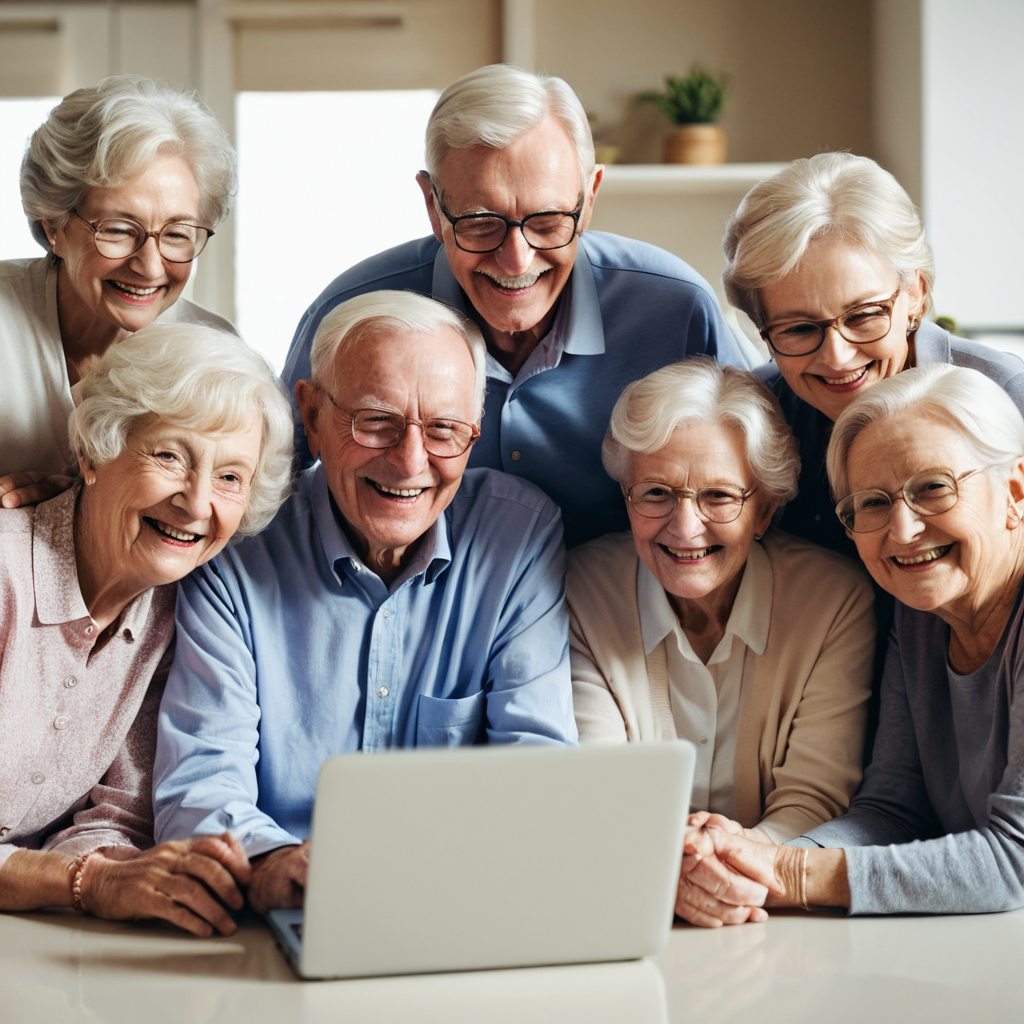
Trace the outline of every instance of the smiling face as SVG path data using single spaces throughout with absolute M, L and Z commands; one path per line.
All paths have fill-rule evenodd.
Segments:
M 638 555 L 667 592 L 684 621 L 688 602 L 727 618 L 740 583 L 753 538 L 767 528 L 771 514 L 759 492 L 746 501 L 737 519 L 729 523 L 701 522 L 692 499 L 684 498 L 672 514 L 659 520 L 641 517 L 627 503 L 631 527 Z M 624 488 L 641 481 L 658 481 L 676 488 L 697 489 L 714 485 L 727 486 L 730 490 L 750 491 L 757 485 L 747 461 L 743 436 L 738 429 L 718 423 L 703 423 L 677 429 L 667 445 L 655 453 L 632 455 Z
M 239 527 L 260 455 L 263 418 L 256 414 L 246 429 L 232 432 L 199 432 L 157 419 L 140 425 L 130 435 L 125 449 L 115 460 L 93 467 L 83 463 L 84 487 L 80 509 L 86 560 L 93 554 L 102 560 L 101 574 L 136 592 L 180 579 L 218 553 Z
M 580 233 L 589 223 L 600 178 L 599 169 L 587 187 L 576 238 L 561 249 L 542 251 L 531 249 L 519 228 L 510 228 L 503 244 L 491 253 L 469 253 L 457 248 L 451 225 L 437 206 L 427 181 L 421 181 L 434 233 L 443 242 L 452 272 L 482 320 L 485 337 L 493 343 L 495 334 L 523 334 L 535 344 L 549 330 L 557 300 L 570 276 Z M 489 212 L 517 221 L 541 211 L 573 211 L 579 203 L 581 187 L 576 151 L 565 129 L 550 115 L 506 148 L 494 149 L 482 145 L 448 152 L 434 181 L 451 216 Z
M 396 447 L 377 449 L 363 447 L 354 440 L 349 413 L 361 408 L 384 409 L 418 421 L 444 417 L 476 425 L 481 415 L 475 395 L 475 367 L 467 343 L 455 330 L 445 327 L 433 334 L 371 333 L 338 353 L 331 378 L 322 382 L 341 410 L 311 381 L 299 381 L 296 392 L 311 452 L 322 461 L 330 492 L 367 565 L 384 577 L 396 575 L 420 540 L 456 495 L 470 452 L 451 458 L 441 458 L 425 451 L 421 428 L 411 424 Z
M 920 278 L 909 289 L 901 291 L 895 301 L 889 333 L 876 342 L 856 345 L 845 341 L 834 328 L 829 330 L 820 349 L 806 356 L 776 356 L 778 367 L 788 384 L 798 396 L 833 420 L 867 387 L 904 369 L 911 353 L 907 335 L 910 319 L 920 317 L 925 301 Z M 838 316 L 855 305 L 889 298 L 898 284 L 898 275 L 882 258 L 856 241 L 839 238 L 822 238 L 811 242 L 797 267 L 779 282 L 762 288 L 760 298 L 766 324 L 793 319 L 823 320 Z
M 1018 467 L 1008 485 L 980 471 L 960 482 L 958 502 L 948 511 L 932 516 L 921 516 L 910 510 L 902 499 L 895 502 L 889 524 L 877 532 L 852 535 L 861 558 L 878 585 L 912 608 L 936 613 L 949 621 L 968 618 L 999 590 L 1016 560 L 1012 556 L 1019 521 L 1010 511 L 1010 500 L 1020 500 L 1020 472 Z M 891 494 L 901 488 L 910 477 L 926 469 L 948 468 L 955 477 L 980 467 L 980 461 L 960 432 L 929 412 L 905 412 L 868 425 L 853 442 L 847 460 L 850 492 L 879 488 Z
M 116 188 L 91 187 L 76 210 L 82 219 L 71 215 L 64 226 L 57 230 L 45 223 L 55 254 L 61 258 L 58 285 L 58 305 L 62 335 L 66 339 L 107 331 L 117 341 L 119 332 L 132 333 L 149 324 L 176 301 L 187 283 L 192 265 L 167 262 L 160 257 L 155 238 L 149 238 L 139 251 L 128 257 L 113 259 L 102 256 L 96 249 L 91 229 L 83 220 L 94 224 L 105 219 L 121 217 L 135 220 L 148 231 L 158 231 L 174 220 L 203 225 L 200 218 L 201 198 L 195 178 L 187 162 L 180 156 L 157 157 L 144 173 Z

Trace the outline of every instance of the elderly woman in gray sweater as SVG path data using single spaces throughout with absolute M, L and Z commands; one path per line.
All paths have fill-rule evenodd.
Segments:
M 748 919 L 729 904 L 756 899 L 751 882 L 764 886 L 768 906 L 837 906 L 856 914 L 913 912 L 970 913 L 1008 910 L 1024 905 L 1024 694 L 1024 608 L 1021 597 L 1024 574 L 1024 420 L 1002 388 L 975 370 L 932 364 L 880 382 L 839 416 L 829 447 L 828 470 L 839 517 L 876 582 L 898 599 L 896 618 L 883 681 L 881 716 L 872 762 L 848 813 L 783 846 L 753 842 L 726 820 L 712 817 L 688 837 L 690 877 L 702 880 L 719 922 Z

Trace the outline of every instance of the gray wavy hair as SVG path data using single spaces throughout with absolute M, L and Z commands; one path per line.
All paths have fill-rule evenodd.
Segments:
M 847 466 L 850 449 L 859 434 L 871 424 L 912 410 L 915 417 L 932 413 L 940 420 L 959 430 L 978 461 L 994 468 L 993 472 L 1008 466 L 1024 455 L 1024 420 L 1012 399 L 997 383 L 977 370 L 945 364 L 933 364 L 903 371 L 874 385 L 844 410 L 835 423 L 827 453 L 827 470 L 833 495 L 838 500 L 850 493 Z
M 200 216 L 206 226 L 214 226 L 226 216 L 236 184 L 234 150 L 221 123 L 197 97 L 141 76 L 124 74 L 105 78 L 94 86 L 73 91 L 51 110 L 45 122 L 34 132 L 22 163 L 20 179 L 22 204 L 35 239 L 50 252 L 52 248 L 42 225 L 44 219 L 59 229 L 92 187 L 116 188 L 143 172 L 157 156 L 182 156 L 192 168 L 201 198 Z
M 276 375 L 264 359 L 238 338 L 205 324 L 150 324 L 111 347 L 85 374 L 79 385 L 81 400 L 69 419 L 70 447 L 96 466 L 115 460 L 124 450 L 135 427 L 154 416 L 188 429 L 219 434 L 246 429 L 257 416 L 262 419 L 261 452 L 237 535 L 254 535 L 269 523 L 291 490 L 294 429 L 289 404 Z
M 585 188 L 595 168 L 594 144 L 587 116 L 576 94 L 563 79 L 531 72 L 512 64 L 495 64 L 482 67 L 460 78 L 443 91 L 431 113 L 426 132 L 426 167 L 437 187 L 441 167 L 450 150 L 482 145 L 501 150 L 535 127 L 549 113 L 565 128 L 576 149 L 581 191 Z
M 722 279 L 729 303 L 747 314 L 759 328 L 765 324 L 760 289 L 777 282 L 795 269 L 811 241 L 826 237 L 850 238 L 878 254 L 896 271 L 904 288 L 913 284 L 919 272 L 925 283 L 926 312 L 932 310 L 931 293 L 934 280 L 934 263 L 920 216 L 901 184 L 873 160 L 843 152 L 831 152 L 793 161 L 784 170 L 752 187 L 728 220 L 722 244 L 727 263 Z
M 800 464 L 797 444 L 774 395 L 756 375 L 734 366 L 717 364 L 711 357 L 697 356 L 662 368 L 627 386 L 615 405 L 602 448 L 602 460 L 607 473 L 621 485 L 626 480 L 632 455 L 654 453 L 667 446 L 675 430 L 697 424 L 719 423 L 738 429 L 744 436 L 747 462 L 771 509 L 796 495 Z
M 312 341 L 310 356 L 312 382 L 322 385 L 331 374 L 338 354 L 374 333 L 434 334 L 445 328 L 451 328 L 465 340 L 475 366 L 474 400 L 482 416 L 486 379 L 486 346 L 479 328 L 470 320 L 454 309 L 435 299 L 408 291 L 381 290 L 362 294 L 340 304 L 322 319 Z

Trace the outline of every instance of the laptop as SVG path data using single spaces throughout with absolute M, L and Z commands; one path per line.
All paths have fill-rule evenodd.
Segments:
M 516 746 L 405 750 L 372 755 L 350 754 L 329 758 L 321 769 L 313 818 L 310 866 L 303 910 L 272 910 L 268 916 L 277 940 L 296 972 L 305 978 L 342 978 L 623 960 L 654 954 L 667 942 L 671 925 L 696 753 L 688 742 L 673 742 L 586 747 Z

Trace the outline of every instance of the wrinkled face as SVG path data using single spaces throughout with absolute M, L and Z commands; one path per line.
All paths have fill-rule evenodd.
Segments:
M 903 499 L 895 500 L 889 525 L 874 533 L 852 534 L 861 558 L 876 582 L 903 603 L 915 609 L 954 615 L 984 600 L 991 587 L 1000 585 L 1010 564 L 1011 538 L 1018 522 L 1010 511 L 1015 475 L 1009 484 L 997 480 L 998 470 L 993 476 L 981 471 L 958 483 L 959 501 L 949 511 L 925 517 L 910 510 Z M 858 435 L 850 449 L 847 461 L 850 492 L 879 488 L 893 495 L 913 474 L 938 467 L 949 469 L 956 477 L 981 465 L 960 431 L 949 426 L 931 413 L 906 412 L 871 424 Z
M 410 420 L 449 418 L 476 425 L 481 417 L 475 394 L 475 369 L 468 345 L 456 331 L 447 327 L 432 335 L 371 333 L 337 355 L 332 379 L 324 382 L 340 409 L 312 382 L 301 382 L 296 390 L 312 454 L 321 459 L 332 496 L 370 567 L 375 569 L 379 552 L 392 552 L 399 564 L 406 550 L 425 534 L 454 497 L 462 478 L 470 450 L 455 458 L 441 458 L 425 451 L 421 428 L 411 424 L 396 447 L 380 449 L 366 448 L 355 442 L 348 413 L 364 407 L 398 412 Z
M 907 333 L 911 317 L 920 317 L 925 303 L 920 279 L 908 290 L 901 291 L 896 300 L 889 332 L 880 340 L 866 344 L 852 344 L 842 338 L 836 329 L 829 329 L 820 349 L 806 356 L 776 356 L 777 366 L 795 394 L 833 420 L 867 387 L 902 370 L 908 363 L 909 347 Z M 882 258 L 856 241 L 838 238 L 824 238 L 811 242 L 796 269 L 780 281 L 761 290 L 761 300 L 766 324 L 793 319 L 826 320 L 837 316 L 856 305 L 889 298 L 898 284 L 898 275 Z
M 550 116 L 503 150 L 480 146 L 450 151 L 438 172 L 435 183 L 449 212 L 455 217 L 472 213 L 490 212 L 518 221 L 539 211 L 575 211 L 580 199 L 581 186 L 575 148 L 564 128 Z M 519 228 L 510 228 L 503 244 L 491 253 L 469 253 L 457 248 L 451 225 L 426 189 L 425 194 L 435 235 L 444 243 L 451 270 L 476 310 L 491 329 L 504 333 L 535 332 L 538 340 L 550 325 L 557 300 L 571 273 L 580 233 L 589 222 L 599 181 L 599 175 L 588 185 L 575 239 L 560 249 L 542 251 L 531 249 Z
M 670 595 L 685 601 L 700 601 L 709 597 L 724 599 L 730 608 L 755 535 L 765 531 L 771 516 L 759 491 L 746 501 L 737 519 L 729 523 L 703 522 L 696 514 L 695 502 L 684 497 L 672 514 L 662 519 L 650 519 L 639 516 L 627 502 L 631 529 L 639 556 Z M 692 490 L 717 485 L 745 492 L 758 486 L 747 462 L 743 435 L 735 428 L 718 423 L 704 423 L 676 429 L 669 443 L 655 454 L 633 454 L 624 488 L 641 481 L 659 481 L 672 487 Z
M 89 226 L 72 215 L 60 230 L 46 226 L 55 254 L 63 259 L 57 286 L 63 327 L 66 331 L 65 318 L 76 324 L 97 321 L 132 333 L 152 322 L 178 299 L 189 277 L 192 264 L 169 263 L 160 257 L 155 238 L 148 238 L 142 249 L 127 258 L 111 259 L 98 253 Z M 116 188 L 91 188 L 76 210 L 83 220 L 93 223 L 122 216 L 136 221 L 148 231 L 158 231 L 174 220 L 205 226 L 200 218 L 201 196 L 189 164 L 180 156 L 158 156 L 143 174 Z
M 134 580 L 146 588 L 179 580 L 218 553 L 238 529 L 260 457 L 262 418 L 254 413 L 250 427 L 234 432 L 199 432 L 157 419 L 139 426 L 130 435 L 125 449 L 115 460 L 95 467 L 81 466 L 87 484 L 82 499 L 88 503 L 89 540 L 110 556 L 110 576 Z

